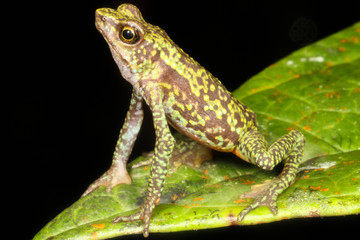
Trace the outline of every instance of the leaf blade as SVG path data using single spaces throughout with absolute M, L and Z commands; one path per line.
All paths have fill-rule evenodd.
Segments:
M 179 189 L 176 182 L 168 181 L 165 190 L 165 195 L 173 196 L 179 194 L 179 196 L 175 201 L 171 198 L 162 199 L 162 203 L 154 211 L 150 228 L 150 232 L 169 232 L 220 227 L 238 225 L 236 221 L 237 215 L 251 200 L 247 199 L 239 199 L 239 195 L 249 191 L 255 184 L 260 184 L 276 174 L 262 171 L 235 161 L 225 159 L 216 164 L 212 163 L 206 163 L 197 170 L 197 175 L 202 175 L 206 170 L 210 179 L 197 180 L 206 184 L 190 186 L 191 190 Z M 360 170 L 360 150 L 350 152 L 331 155 L 303 163 L 297 181 L 280 196 L 278 200 L 279 213 L 275 216 L 265 207 L 257 209 L 249 214 L 240 225 L 256 224 L 300 217 L 333 216 L 360 213 Z M 124 190 L 124 185 L 120 185 L 108 194 L 102 187 L 88 197 L 81 199 L 62 213 L 40 232 L 34 239 L 47 239 L 50 235 L 54 239 L 67 239 L 75 236 L 79 239 L 90 239 L 96 235 L 96 239 L 100 239 L 143 232 L 141 222 L 135 222 L 112 224 L 112 219 L 116 216 L 129 214 L 137 209 L 141 202 L 135 204 L 131 202 L 123 208 L 117 207 L 118 202 L 113 200 L 114 196 L 120 199 L 125 195 L 131 195 L 137 198 L 142 198 L 143 192 L 134 193 L 130 187 Z M 172 177 L 177 178 L 185 173 L 195 171 L 187 166 L 182 166 L 180 170 L 173 173 Z M 131 172 L 132 177 L 136 178 L 148 173 L 146 169 L 137 169 Z M 249 172 L 244 171 L 242 176 L 234 176 L 234 167 L 248 168 Z M 56 224 L 64 231 L 50 234 L 51 231 L 45 231 L 46 228 L 54 229 Z M 64 221 L 60 218 L 70 220 L 65 223 L 73 223 L 64 230 Z M 101 209 L 101 215 L 94 214 L 94 209 Z M 194 178 L 192 172 L 186 180 Z M 221 165 L 222 171 L 218 171 L 217 166 Z M 79 208 L 84 208 L 80 214 Z M 104 212 L 104 206 L 108 207 Z
M 360 78 L 360 51 L 359 36 L 360 22 L 331 36 L 297 51 L 267 68 L 234 91 L 234 95 L 257 113 L 259 125 L 269 142 L 273 142 L 284 134 L 284 129 L 299 129 L 304 133 L 307 142 L 305 148 L 304 160 L 310 159 L 319 155 L 350 151 L 360 148 L 360 128 L 358 127 L 360 115 Z
M 259 124 L 268 141 L 272 142 L 292 128 L 298 128 L 304 132 L 307 140 L 306 159 L 313 159 L 303 163 L 296 182 L 279 196 L 278 201 L 279 214 L 274 217 L 266 207 L 258 208 L 247 215 L 241 225 L 277 221 L 290 218 L 304 217 L 360 214 L 360 145 L 358 124 L 360 103 L 360 46 L 358 40 L 360 36 L 360 22 L 353 26 L 294 53 L 259 73 L 233 93 L 257 113 Z M 247 164 L 231 159 L 221 159 L 204 164 L 198 168 L 183 166 L 170 173 L 166 180 L 165 188 L 160 204 L 156 207 L 151 221 L 150 232 L 166 232 L 227 226 L 237 224 L 236 220 L 237 214 L 252 200 L 238 198 L 243 193 L 248 192 L 257 184 L 261 184 L 277 175 L 273 172 L 265 172 Z M 108 193 L 101 187 L 84 198 L 80 199 L 61 213 L 43 228 L 33 239 L 102 239 L 142 232 L 142 225 L 141 221 L 135 222 L 112 224 L 112 218 L 121 215 L 127 215 L 136 211 L 144 200 L 149 169 L 141 168 L 129 171 L 134 182 L 130 185 L 121 184 Z

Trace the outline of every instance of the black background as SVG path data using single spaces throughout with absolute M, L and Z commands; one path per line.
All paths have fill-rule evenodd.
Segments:
M 94 10 L 101 7 L 115 8 L 124 1 L 69 1 L 19 2 L 2 10 L 3 22 L 3 38 L 6 42 L 3 46 L 3 59 L 6 63 L 3 72 L 3 81 L 10 84 L 10 96 L 5 95 L 5 108 L 10 107 L 10 114 L 3 114 L 11 122 L 5 126 L 5 130 L 10 130 L 10 137 L 6 139 L 11 156 L 3 159 L 3 185 L 10 188 L 5 198 L 10 200 L 9 210 L 14 218 L 9 217 L 8 231 L 18 239 L 30 239 L 48 222 L 64 209 L 78 199 L 87 186 L 109 168 L 114 147 L 128 107 L 131 90 L 131 85 L 122 79 L 105 42 L 94 26 Z M 139 7 L 146 21 L 162 27 L 176 43 L 217 77 L 232 91 L 249 78 L 271 64 L 303 46 L 336 32 L 360 20 L 360 13 L 355 1 L 313 1 L 299 0 L 275 2 L 271 1 L 129 1 Z M 218 239 L 222 237 L 251 238 L 269 235 L 276 237 L 283 236 L 288 238 L 317 236 L 326 233 L 342 234 L 354 232 L 360 221 L 356 215 L 346 217 L 301 219 L 248 227 L 238 227 L 169 234 L 149 234 L 152 239 L 169 239 L 213 237 Z M 147 110 L 144 124 L 132 155 L 132 159 L 142 152 L 153 150 L 154 140 L 151 118 Z M 123 238 L 128 239 L 143 238 L 138 235 Z M 17 230 L 9 230 L 11 226 L 16 226 Z

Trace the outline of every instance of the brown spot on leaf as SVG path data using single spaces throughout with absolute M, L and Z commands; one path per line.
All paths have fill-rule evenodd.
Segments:
M 244 202 L 245 202 L 247 201 L 241 198 L 237 199 L 239 200 L 234 201 L 234 203 L 240 204 Z
M 100 229 L 104 229 L 105 227 L 105 223 L 101 223 L 99 224 L 91 224 L 92 227 Z
M 311 130 L 310 126 L 306 125 L 308 126 L 304 126 L 303 129 L 307 131 L 311 131 Z
M 199 201 L 203 200 L 203 198 L 194 198 L 193 201 Z
M 201 177 L 205 180 L 209 180 L 210 178 L 208 176 L 202 175 Z
M 315 190 L 320 190 L 321 188 L 321 186 L 315 186 L 317 187 L 313 186 L 310 186 L 310 189 Z
M 231 226 L 232 225 L 237 225 L 237 218 L 234 214 L 230 213 L 229 212 L 228 218 Z

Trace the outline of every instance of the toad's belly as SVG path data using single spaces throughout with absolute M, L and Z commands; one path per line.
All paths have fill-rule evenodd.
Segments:
M 232 129 L 228 123 L 233 121 L 231 117 L 227 118 L 224 116 L 215 116 L 214 114 L 201 112 L 201 111 L 192 112 L 182 111 L 178 109 L 174 108 L 173 109 L 166 111 L 167 119 L 170 125 L 174 127 L 178 131 L 183 134 L 208 147 L 218 151 L 230 152 L 234 151 L 239 139 L 239 134 L 236 129 Z

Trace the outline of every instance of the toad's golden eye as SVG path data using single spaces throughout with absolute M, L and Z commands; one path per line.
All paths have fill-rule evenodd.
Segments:
M 139 41 L 139 35 L 138 31 L 134 28 L 129 26 L 125 26 L 120 29 L 120 39 L 125 43 L 129 44 L 133 44 Z

